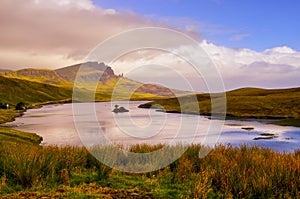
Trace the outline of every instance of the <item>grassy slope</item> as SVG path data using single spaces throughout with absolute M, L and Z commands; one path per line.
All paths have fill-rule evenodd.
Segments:
M 36 103 L 40 103 L 50 101 L 64 100 L 65 99 L 71 98 L 72 92 L 71 88 L 65 88 L 59 87 L 52 85 L 34 82 L 32 81 L 17 79 L 12 78 L 0 77 L 0 101 L 14 105 L 21 101 L 29 104 Z
M 0 109 L 0 124 L 7 122 L 13 121 L 15 117 L 19 116 L 18 112 L 16 110 L 10 109 L 6 110 Z
M 31 81 L 46 84 L 50 84 L 56 86 L 72 88 L 72 84 L 69 82 L 61 78 L 55 71 L 47 69 L 39 69 L 27 68 L 29 69 L 24 69 L 16 71 L 2 72 L 0 74 L 4 77 L 16 79 Z
M 285 118 L 285 124 L 299 125 L 300 115 L 300 88 L 282 89 L 272 89 L 272 90 L 252 88 L 245 88 L 241 89 L 235 90 L 226 93 L 227 99 L 227 118 L 276 118 L 281 119 Z M 167 112 L 182 112 L 178 101 L 182 101 L 182 104 L 186 104 L 191 103 L 191 96 L 184 96 L 178 100 L 176 98 L 156 100 L 153 102 L 139 106 L 142 108 L 150 108 L 151 106 L 156 107 L 162 106 Z M 197 99 L 199 104 L 200 114 L 209 115 L 211 114 L 211 103 L 209 94 L 197 94 Z M 199 114 L 199 112 L 195 112 L 193 109 L 187 112 L 190 113 L 195 113 Z M 217 97 L 217 94 L 213 94 L 212 96 Z
M 300 88 L 282 89 L 270 89 L 272 90 L 261 89 L 246 88 L 233 91 L 227 93 L 228 109 L 228 114 L 235 116 L 245 116 L 247 117 L 252 115 L 256 117 L 269 117 L 300 118 Z
M 0 127 L 0 143 L 4 143 L 2 142 L 9 143 L 27 144 L 31 144 L 38 145 L 41 143 L 42 139 L 41 137 L 33 133 L 29 133 L 21 131 Z
M 76 75 L 80 75 L 81 82 L 76 85 L 82 88 L 85 93 L 86 89 L 91 90 L 95 89 L 94 84 L 101 73 L 103 78 L 97 85 L 95 100 L 98 101 L 107 101 L 111 100 L 111 95 L 114 91 L 114 100 L 149 100 L 158 98 L 164 96 L 172 96 L 173 94 L 171 90 L 161 86 L 153 85 L 147 85 L 145 86 L 141 83 L 137 82 L 115 75 L 112 69 L 102 64 L 91 62 L 83 63 L 84 69 L 78 74 L 77 74 L 81 65 L 80 64 L 63 68 L 57 70 L 39 69 L 24 69 L 17 71 L 0 72 L 0 76 L 4 78 L 0 81 L 0 85 L 4 85 L 0 91 L 4 94 L 0 97 L 0 102 L 5 100 L 9 103 L 14 104 L 18 100 L 20 101 L 24 95 L 24 101 L 29 103 L 44 102 L 45 100 L 45 96 L 35 96 L 36 93 L 40 93 L 47 94 L 53 98 L 51 100 L 47 97 L 46 101 L 52 101 L 61 100 L 61 97 L 56 95 L 57 91 L 55 88 L 62 89 L 63 92 L 67 90 L 72 90 L 73 85 Z M 45 85 L 51 86 L 55 89 L 44 89 Z M 70 92 L 68 94 L 68 98 L 72 98 Z M 33 95 L 33 99 L 29 99 L 27 98 Z M 9 83 L 14 80 L 15 84 Z M 22 81 L 24 81 L 24 86 L 22 86 Z M 33 82 L 30 84 L 27 82 Z

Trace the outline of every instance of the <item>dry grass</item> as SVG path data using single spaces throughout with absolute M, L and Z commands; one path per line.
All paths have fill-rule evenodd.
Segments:
M 243 146 L 239 148 L 220 146 L 214 149 L 205 158 L 199 158 L 198 153 L 201 146 L 196 145 L 190 146 L 181 158 L 165 168 L 145 174 L 136 174 L 122 173 L 108 167 L 99 162 L 84 148 L 68 147 L 40 147 L 32 145 L 0 144 L 1 157 L 0 162 L 0 172 L 1 182 L 0 193 L 3 197 L 10 193 L 14 196 L 39 192 L 38 194 L 52 196 L 57 194 L 57 189 L 61 189 L 61 193 L 80 198 L 84 195 L 86 189 L 92 189 L 92 185 L 97 187 L 103 192 L 85 193 L 91 198 L 99 198 L 101 194 L 108 197 L 110 193 L 122 194 L 129 197 L 130 194 L 152 198 L 278 198 L 298 198 L 300 187 L 299 181 L 300 173 L 300 150 L 293 153 L 283 154 L 260 148 Z M 161 148 L 162 146 L 136 145 L 129 150 L 137 153 L 147 153 Z M 182 149 L 182 145 L 168 148 L 174 150 Z M 119 164 L 126 164 L 120 160 Z M 133 191 L 123 192 L 128 189 Z

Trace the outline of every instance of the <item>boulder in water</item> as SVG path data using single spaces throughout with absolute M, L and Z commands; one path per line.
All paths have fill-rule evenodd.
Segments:
M 115 109 L 111 112 L 117 113 L 128 112 L 130 111 L 124 108 L 125 107 L 120 107 L 117 105 L 115 105 Z

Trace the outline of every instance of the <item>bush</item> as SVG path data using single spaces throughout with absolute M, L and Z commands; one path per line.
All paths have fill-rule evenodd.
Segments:
M 19 102 L 16 106 L 16 110 L 26 110 L 26 108 L 25 103 L 21 102 Z
M 3 109 L 9 109 L 9 104 L 5 103 L 0 103 L 0 108 Z

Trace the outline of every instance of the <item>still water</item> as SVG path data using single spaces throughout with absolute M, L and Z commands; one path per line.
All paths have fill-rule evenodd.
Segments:
M 212 146 L 216 144 L 230 144 L 234 146 L 238 146 L 242 144 L 253 145 L 270 148 L 277 151 L 284 152 L 292 152 L 296 149 L 300 149 L 300 128 L 292 127 L 284 127 L 260 122 L 255 120 L 247 121 L 227 120 L 223 126 L 223 121 L 211 120 L 204 116 L 181 114 L 159 112 L 152 109 L 140 109 L 136 107 L 144 102 L 99 102 L 101 103 L 79 104 L 47 105 L 39 109 L 34 109 L 28 110 L 22 117 L 16 118 L 15 122 L 6 123 L 5 125 L 19 130 L 36 133 L 43 137 L 43 145 L 57 145 L 88 146 L 107 143 L 129 145 L 141 143 L 153 144 L 157 144 L 161 143 L 166 144 L 202 144 Z M 126 113 L 113 113 L 112 110 L 116 104 L 123 106 L 130 111 Z M 75 114 L 75 119 L 73 112 L 73 106 L 77 107 Z M 220 125 L 221 129 L 213 128 Z M 92 106 L 93 112 L 89 111 Z

